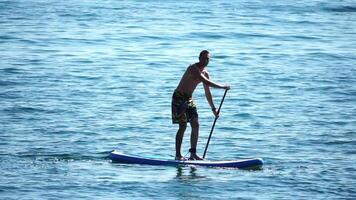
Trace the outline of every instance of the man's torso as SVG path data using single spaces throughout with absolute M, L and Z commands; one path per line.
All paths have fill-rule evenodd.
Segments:
M 206 72 L 203 68 L 201 71 L 197 65 L 197 63 L 196 63 L 189 66 L 182 77 L 178 86 L 177 89 L 179 91 L 182 93 L 189 94 L 187 95 L 191 96 L 197 86 L 201 81 L 199 77 L 193 73 L 193 68 L 197 68 L 199 71 L 199 73 L 201 73 L 205 74 Z

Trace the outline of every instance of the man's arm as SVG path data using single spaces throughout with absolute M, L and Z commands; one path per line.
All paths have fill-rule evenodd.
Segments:
M 219 114 L 216 109 L 214 105 L 213 100 L 210 89 L 209 85 L 205 84 L 203 84 L 205 92 L 205 95 L 208 102 L 212 110 L 212 111 L 217 118 L 219 115 Z M 209 75 L 206 71 L 205 74 L 205 75 L 209 80 Z
M 204 86 L 205 94 L 207 100 L 209 104 L 212 109 L 216 109 L 215 108 L 212 97 L 209 85 L 208 85 L 204 83 L 203 86 Z M 209 75 L 206 71 L 205 74 L 207 75 L 205 75 L 207 79 L 209 79 Z
M 192 69 L 192 73 L 202 81 L 204 85 L 206 85 L 210 87 L 218 88 L 222 88 L 227 89 L 226 87 L 228 86 L 223 86 L 212 81 L 207 78 L 202 72 L 201 74 L 197 66 L 193 66 Z

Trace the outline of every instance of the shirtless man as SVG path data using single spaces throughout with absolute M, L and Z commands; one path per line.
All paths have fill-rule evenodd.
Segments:
M 199 126 L 197 109 L 195 104 L 192 98 L 192 95 L 195 89 L 200 82 L 203 82 L 205 93 L 205 95 L 215 117 L 219 116 L 213 102 L 212 96 L 210 91 L 210 87 L 219 88 L 229 90 L 231 86 L 225 85 L 221 85 L 214 82 L 209 79 L 209 75 L 207 71 L 206 72 L 206 67 L 209 63 L 210 55 L 207 50 L 203 50 L 199 56 L 199 62 L 189 66 L 182 77 L 179 84 L 173 94 L 172 101 L 172 122 L 175 124 L 179 123 L 179 128 L 176 135 L 176 141 L 175 143 L 176 153 L 175 160 L 186 160 L 181 154 L 181 146 L 185 130 L 188 122 L 190 122 L 191 128 L 191 137 L 190 139 L 191 147 L 189 151 L 190 153 L 190 160 L 203 160 L 196 153 L 196 149 L 198 140 L 199 132 Z

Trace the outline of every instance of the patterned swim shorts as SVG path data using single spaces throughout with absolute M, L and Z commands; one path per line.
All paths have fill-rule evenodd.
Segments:
M 186 123 L 191 121 L 191 119 L 198 117 L 198 115 L 196 105 L 191 96 L 180 92 L 176 90 L 175 90 L 172 97 L 172 102 L 171 106 L 172 110 L 172 122 L 173 124 L 182 123 Z

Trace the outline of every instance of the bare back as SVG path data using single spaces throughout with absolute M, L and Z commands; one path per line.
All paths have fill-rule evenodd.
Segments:
M 194 75 L 193 70 L 194 70 L 193 67 L 194 67 L 198 68 L 201 73 L 204 73 L 204 70 L 201 71 L 198 67 L 197 64 L 193 64 L 189 66 L 182 77 L 179 84 L 177 88 L 177 90 L 183 93 L 189 94 L 191 96 L 197 86 L 201 81 L 202 80 L 198 77 Z

